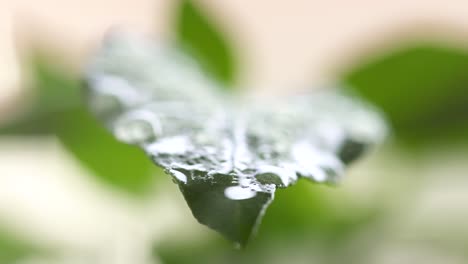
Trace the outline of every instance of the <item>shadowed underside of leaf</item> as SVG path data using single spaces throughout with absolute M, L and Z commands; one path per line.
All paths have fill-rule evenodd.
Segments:
M 334 183 L 342 176 L 345 165 L 361 155 L 365 148 L 380 141 L 385 133 L 385 126 L 379 114 L 372 108 L 357 100 L 336 92 L 327 92 L 297 96 L 284 100 L 265 101 L 258 99 L 240 101 L 220 95 L 216 84 L 206 77 L 192 60 L 174 48 L 155 44 L 143 39 L 115 34 L 105 44 L 91 63 L 87 75 L 89 90 L 88 104 L 95 114 L 120 141 L 141 146 L 154 162 L 168 172 L 179 186 L 195 217 L 202 223 L 220 232 L 229 239 L 242 245 L 246 243 L 258 225 L 265 210 L 273 198 L 276 188 L 282 188 L 292 185 L 301 177 L 323 183 Z
M 236 188 L 234 176 L 228 175 L 213 175 L 213 180 L 195 180 L 197 177 L 207 179 L 206 172 L 193 172 L 198 175 L 193 175 L 188 182 L 179 184 L 180 189 L 195 218 L 201 223 L 221 233 L 228 239 L 237 243 L 241 246 L 245 246 L 253 233 L 253 229 L 257 228 L 265 211 L 269 204 L 273 200 L 274 192 L 267 193 L 263 192 L 258 193 L 253 197 L 249 199 L 235 200 L 226 197 L 225 190 L 230 187 Z M 179 170 L 186 175 L 190 175 L 192 172 Z

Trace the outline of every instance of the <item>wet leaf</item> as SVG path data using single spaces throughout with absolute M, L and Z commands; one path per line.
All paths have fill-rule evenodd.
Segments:
M 252 98 L 227 98 L 218 92 L 217 84 L 206 77 L 194 61 L 172 47 L 156 45 L 145 40 L 115 34 L 108 39 L 88 69 L 87 78 L 90 87 L 88 97 L 89 107 L 115 135 L 120 141 L 140 146 L 157 165 L 165 169 L 179 186 L 195 217 L 199 222 L 212 228 L 234 242 L 245 245 L 256 229 L 277 188 L 284 188 L 293 184 L 301 177 L 320 183 L 335 183 L 342 176 L 345 165 L 361 155 L 364 149 L 380 141 L 385 133 L 385 126 L 379 113 L 365 103 L 335 91 L 300 95 L 285 100 Z
M 216 26 L 192 0 L 181 0 L 178 14 L 176 16 L 176 32 L 178 42 L 193 56 L 200 62 L 203 68 L 217 80 L 225 84 L 232 84 L 235 80 L 237 71 L 235 58 L 229 45 L 222 33 Z M 222 86 L 226 88 L 229 86 Z

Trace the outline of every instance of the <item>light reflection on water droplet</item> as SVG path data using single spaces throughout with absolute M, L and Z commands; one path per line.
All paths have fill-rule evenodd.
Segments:
M 257 176 L 257 180 L 260 176 L 272 175 L 277 177 L 280 181 L 277 185 L 284 187 L 289 185 L 293 182 L 297 180 L 297 176 L 295 170 L 291 168 L 284 168 L 276 166 L 268 165 L 260 165 L 258 168 Z M 274 183 L 278 182 L 273 180 L 275 179 L 270 179 L 271 182 L 267 182 L 270 183 Z
M 226 197 L 232 200 L 242 200 L 249 199 L 255 197 L 257 192 L 248 188 L 240 186 L 232 186 L 225 189 L 224 193 Z
M 99 94 L 99 95 L 91 97 L 88 101 L 89 108 L 95 113 L 98 118 L 105 121 L 111 118 L 123 110 L 122 103 L 119 98 L 113 95 L 107 94 Z
M 156 140 L 156 138 L 162 134 L 162 129 L 159 120 L 158 116 L 154 113 L 142 109 L 138 109 L 125 113 L 117 119 L 114 123 L 114 132 L 117 138 L 122 141 L 131 144 L 140 144 L 146 142 L 150 142 Z
M 183 173 L 179 171 L 175 170 L 169 170 L 169 173 L 173 175 L 176 179 L 185 184 L 187 183 L 187 176 Z
M 149 144 L 144 147 L 147 153 L 156 155 L 163 154 L 175 155 L 180 154 L 185 154 L 188 150 L 190 145 L 189 141 L 186 137 L 182 136 L 177 136 L 173 137 L 167 137 Z
M 131 120 L 126 122 L 122 122 L 121 124 L 116 125 L 115 130 L 115 134 L 118 139 L 124 142 L 132 144 L 137 144 L 147 142 L 155 139 L 155 134 L 151 125 L 147 122 L 143 120 Z

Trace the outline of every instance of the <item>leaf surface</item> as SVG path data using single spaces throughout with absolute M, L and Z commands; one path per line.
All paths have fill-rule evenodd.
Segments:
M 246 244 L 256 229 L 277 188 L 284 188 L 293 184 L 301 177 L 317 182 L 334 184 L 342 176 L 345 166 L 362 154 L 364 149 L 380 141 L 385 133 L 385 125 L 379 113 L 369 105 L 336 91 L 301 95 L 281 100 L 276 99 L 264 100 L 257 98 L 231 98 L 221 93 L 217 83 L 206 77 L 196 63 L 177 49 L 152 43 L 144 39 L 130 38 L 125 35 L 112 35 L 91 63 L 87 76 L 89 87 L 88 101 L 90 108 L 119 140 L 141 147 L 156 164 L 165 169 L 179 186 L 196 219 L 200 222 L 218 231 L 228 238 L 242 245 Z

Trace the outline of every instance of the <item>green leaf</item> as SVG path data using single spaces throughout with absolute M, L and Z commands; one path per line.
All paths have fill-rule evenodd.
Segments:
M 231 85 L 236 81 L 237 67 L 234 55 L 228 43 L 224 38 L 221 33 L 211 21 L 205 16 L 204 12 L 195 5 L 192 0 L 181 0 L 181 4 L 176 19 L 176 29 L 177 39 L 180 45 L 186 49 L 189 53 L 197 59 L 204 69 L 216 79 L 226 85 Z
M 380 212 L 376 209 L 372 208 L 360 208 L 346 201 L 341 202 L 339 208 L 331 201 L 330 197 L 335 197 L 340 194 L 328 187 L 320 185 L 311 185 L 306 182 L 298 182 L 297 184 L 286 189 L 278 190 L 276 200 L 271 206 L 267 212 L 259 232 L 259 240 L 265 241 L 276 239 L 281 241 L 295 239 L 299 237 L 308 236 L 312 239 L 317 240 L 321 240 L 321 244 L 328 242 L 334 242 L 342 240 L 350 233 L 373 221 L 378 217 Z
M 267 207 L 273 199 L 275 190 L 293 185 L 300 177 L 321 183 L 334 183 L 339 180 L 347 164 L 362 154 L 367 147 L 379 142 L 385 134 L 385 125 L 380 116 L 374 109 L 356 99 L 337 92 L 327 92 L 304 95 L 283 100 L 263 102 L 259 99 L 249 103 L 243 103 L 219 94 L 211 81 L 206 79 L 200 69 L 172 49 L 123 35 L 114 35 L 96 55 L 90 66 L 87 77 L 89 84 L 89 105 L 93 112 L 114 134 L 121 141 L 141 147 L 152 159 L 155 164 L 165 169 L 179 186 L 193 214 L 198 221 L 221 233 L 227 238 L 243 246 L 255 232 Z
M 420 44 L 391 52 L 382 56 L 373 57 L 368 63 L 358 65 L 344 77 L 345 83 L 354 88 L 363 96 L 377 105 L 387 114 L 392 124 L 397 137 L 408 142 L 423 142 L 427 143 L 454 137 L 459 133 L 466 137 L 468 129 L 468 53 L 464 50 L 428 44 Z

